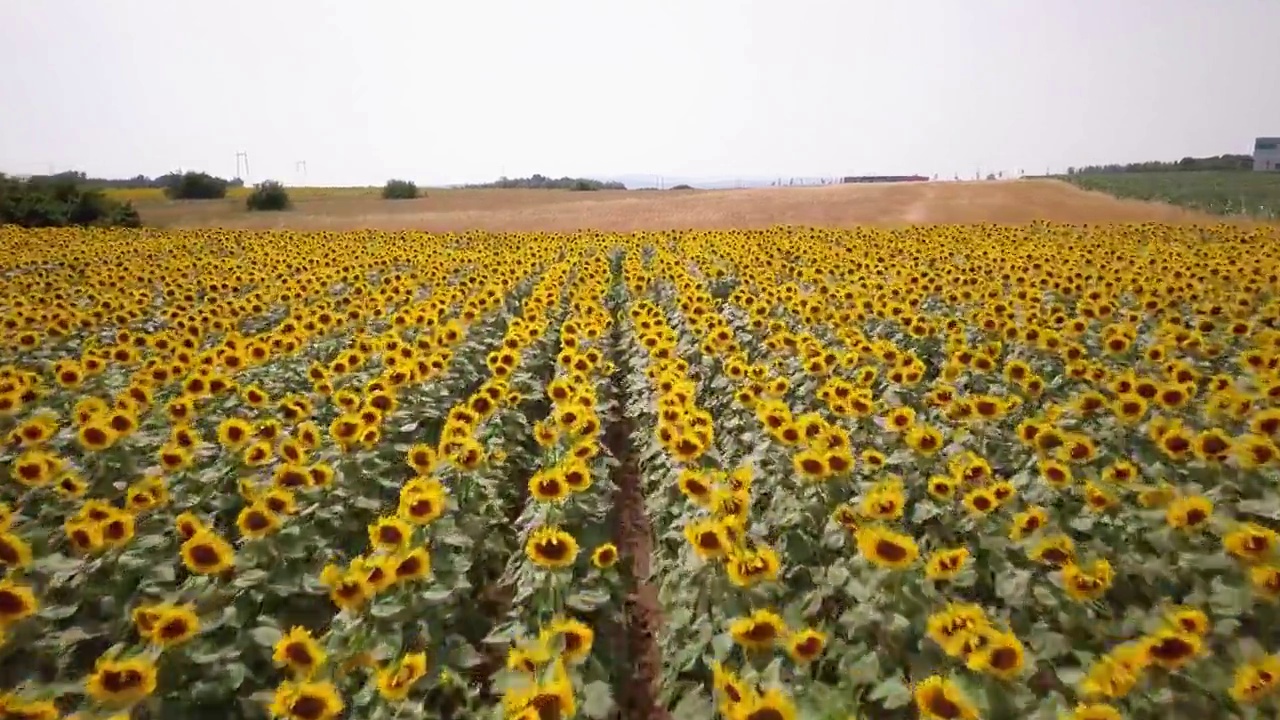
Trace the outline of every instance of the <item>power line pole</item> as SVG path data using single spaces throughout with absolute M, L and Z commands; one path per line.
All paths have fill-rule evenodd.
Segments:
M 236 154 L 236 175 L 242 179 L 247 183 L 249 180 L 249 164 L 247 152 L 239 151 Z M 243 176 L 241 173 L 241 163 L 243 160 Z
M 295 161 L 295 173 L 301 173 L 303 183 L 305 184 L 307 177 L 307 161 L 305 160 Z

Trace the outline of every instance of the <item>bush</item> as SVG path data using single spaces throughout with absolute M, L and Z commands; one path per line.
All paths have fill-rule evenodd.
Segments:
M 141 219 L 131 203 L 122 203 L 109 199 L 99 190 L 82 188 L 70 179 L 35 181 L 19 181 L 0 176 L 0 224 L 14 224 L 26 227 L 100 226 L 141 227 Z
M 385 199 L 414 199 L 420 196 L 415 183 L 411 181 L 403 180 L 393 179 L 387 181 L 382 190 L 382 197 Z
M 580 179 L 573 182 L 569 189 L 572 191 L 596 191 L 600 189 L 600 184 L 584 179 Z
M 679 184 L 668 189 L 672 190 L 693 190 L 694 188 L 687 184 Z
M 161 178 L 165 189 L 165 195 L 171 199 L 220 199 L 226 197 L 228 181 L 200 172 L 187 172 L 180 175 L 176 174 L 171 174 Z
M 282 183 L 272 180 L 268 180 L 256 185 L 253 190 L 247 198 L 246 204 L 249 211 L 280 211 L 288 209 L 291 205 L 287 191 Z

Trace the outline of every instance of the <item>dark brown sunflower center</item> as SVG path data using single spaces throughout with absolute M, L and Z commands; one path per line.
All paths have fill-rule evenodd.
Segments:
M 900 562 L 906 559 L 908 555 L 907 549 L 896 543 L 886 539 L 882 539 L 877 541 L 874 547 L 874 552 L 877 557 L 892 563 Z

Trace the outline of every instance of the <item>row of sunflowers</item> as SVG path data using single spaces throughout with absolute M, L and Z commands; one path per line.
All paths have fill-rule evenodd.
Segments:
M 11 717 L 554 718 L 652 717 L 794 720 L 798 718 L 1131 718 L 1263 716 L 1276 711 L 1280 670 L 1277 466 L 1280 462 L 1280 282 L 1271 229 L 1142 225 L 1083 227 L 1037 225 L 838 231 L 817 229 L 568 235 L 0 229 L 0 473 L 0 711 Z M 638 632 L 637 599 L 654 596 L 657 637 Z M 623 518 L 628 501 L 642 502 L 651 535 Z M 633 684 L 652 685 L 657 702 L 631 703 Z

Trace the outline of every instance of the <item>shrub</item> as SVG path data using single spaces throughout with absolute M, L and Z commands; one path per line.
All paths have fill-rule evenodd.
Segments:
M 679 184 L 668 189 L 672 190 L 693 190 L 694 188 L 687 184 Z
M 272 180 L 268 180 L 257 184 L 247 198 L 246 204 L 249 211 L 280 211 L 288 209 L 291 204 L 287 191 L 282 183 Z
M 0 176 L 0 224 L 14 224 L 26 227 L 99 226 L 140 227 L 142 221 L 130 202 L 121 203 L 110 199 L 99 190 L 82 188 L 70 179 L 31 181 L 19 181 Z
M 420 196 L 415 182 L 404 180 L 392 179 L 387 181 L 382 190 L 382 197 L 385 199 L 414 199 Z
M 596 191 L 600 189 L 600 184 L 584 179 L 580 179 L 573 182 L 569 189 L 572 191 Z
M 180 175 L 176 174 L 167 175 L 160 179 L 165 189 L 165 195 L 171 199 L 220 199 L 225 197 L 228 185 L 228 181 L 200 172 L 187 172 Z

